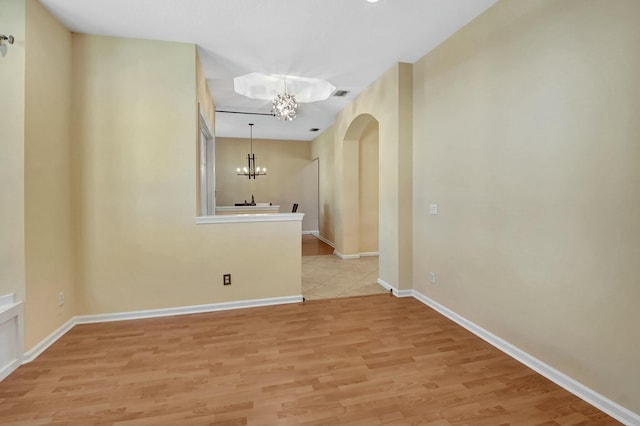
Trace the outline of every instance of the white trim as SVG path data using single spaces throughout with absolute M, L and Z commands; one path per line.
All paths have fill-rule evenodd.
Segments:
M 335 244 L 319 234 L 319 231 L 313 231 L 312 234 L 314 236 L 330 246 L 335 249 Z
M 303 301 L 303 295 L 293 296 L 259 299 L 237 301 L 177 307 L 116 313 L 80 316 L 76 317 L 76 324 L 81 324 L 105 322 L 151 318 L 180 315 L 203 313 L 227 310 L 276 305 L 292 303 L 299 303 Z
M 13 372 L 21 365 L 22 365 L 22 361 L 19 359 L 15 359 L 10 363 L 6 365 L 1 369 L 0 370 L 0 381 L 4 380 L 7 377 Z
M 409 297 L 413 296 L 413 290 L 409 289 L 410 290 L 400 290 L 378 277 L 377 282 L 378 284 L 387 290 L 391 291 L 394 296 L 399 297 Z
M 397 289 L 389 284 L 385 281 L 380 278 L 378 278 L 377 281 L 378 284 L 387 290 L 392 292 L 393 294 L 394 289 L 397 293 Z
M 413 289 L 413 297 L 474 334 L 508 355 L 590 404 L 611 416 L 622 423 L 630 425 L 640 425 L 640 416 L 609 399 L 547 364 L 474 323 L 461 316 L 417 291 Z
M 198 129 L 198 162 L 200 190 L 200 195 L 201 213 L 214 214 L 215 210 L 215 138 L 211 130 L 212 128 L 209 123 L 201 104 L 198 103 L 199 124 Z M 204 212 L 202 212 L 202 204 L 204 201 Z M 204 164 L 202 164 L 202 157 L 204 153 Z M 201 139 L 204 134 L 204 140 Z
M 359 254 L 347 255 L 343 254 L 340 252 L 334 249 L 334 250 L 333 254 L 343 260 L 348 260 L 359 259 L 360 257 L 360 255 Z
M 205 112 L 202 107 L 200 103 L 198 103 L 198 110 L 200 122 L 199 124 L 204 124 L 205 129 L 208 134 L 207 135 L 208 137 L 213 138 L 213 132 L 211 131 L 212 127 L 209 123 L 209 119 L 205 116 Z
M 303 230 L 302 233 L 302 235 L 313 235 L 317 237 L 317 235 L 315 235 L 319 232 L 316 230 Z
M 358 255 L 361 257 L 375 257 L 379 256 L 379 252 L 362 252 Z
M 0 296 L 0 309 L 1 309 L 5 306 L 14 305 L 15 303 L 15 293 L 11 293 L 6 295 Z
M 333 254 L 340 258 L 340 259 L 347 260 L 359 259 L 362 257 L 374 257 L 379 256 L 379 252 L 366 252 L 355 254 L 351 254 L 347 255 L 335 250 L 335 246 Z
M 75 324 L 75 316 L 66 322 L 29 350 L 25 353 L 22 362 L 24 364 L 31 362 L 34 360 L 43 352 L 54 343 L 70 330 Z
M 19 302 L 10 304 L 4 304 L 0 305 L 0 324 L 9 321 L 15 317 L 19 320 L 21 320 L 22 310 L 22 306 L 23 302 Z
M 15 292 L 0 297 L 0 325 L 15 319 L 15 327 L 13 331 L 13 337 L 9 347 L 5 347 L 11 357 L 16 357 L 0 368 L 0 381 L 4 379 L 19 367 L 23 361 L 24 333 L 24 309 L 22 301 L 16 302 Z
M 302 221 L 305 213 L 274 213 L 272 214 L 248 214 L 226 215 L 202 216 L 196 217 L 196 224 L 232 223 L 261 222 L 273 222 L 296 221 Z
M 117 321 L 159 317 L 210 312 L 234 309 L 276 305 L 292 303 L 300 303 L 304 300 L 302 295 L 291 296 L 259 299 L 227 302 L 160 309 L 136 311 L 117 313 L 79 316 L 73 317 L 27 352 L 22 359 L 22 364 L 28 363 L 34 360 L 43 352 L 77 324 L 82 324 Z

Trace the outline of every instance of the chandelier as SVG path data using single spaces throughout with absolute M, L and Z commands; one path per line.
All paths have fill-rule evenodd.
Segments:
M 291 121 L 296 117 L 298 109 L 298 104 L 296 100 L 294 95 L 287 93 L 285 88 L 285 92 L 277 95 L 273 101 L 272 108 L 272 114 L 278 119 L 286 122 Z
M 282 121 L 291 121 L 296 117 L 300 104 L 326 100 L 337 89 L 330 83 L 322 79 L 278 74 L 263 74 L 256 72 L 234 77 L 234 92 L 250 98 L 272 101 L 271 114 Z
M 249 179 L 256 179 L 256 176 L 262 176 L 267 174 L 267 169 L 264 167 L 257 167 L 256 164 L 255 156 L 252 149 L 253 141 L 252 131 L 253 129 L 254 123 L 249 123 L 250 129 L 250 152 L 247 156 L 247 166 L 239 168 L 237 168 L 237 175 L 244 176 L 248 176 Z

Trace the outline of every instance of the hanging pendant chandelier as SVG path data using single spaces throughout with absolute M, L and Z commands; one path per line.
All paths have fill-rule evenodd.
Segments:
M 290 94 L 286 92 L 277 95 L 273 101 L 272 108 L 272 114 L 278 119 L 286 122 L 291 121 L 296 117 L 298 109 L 298 104 L 296 100 L 294 95 Z
M 286 75 L 284 78 L 284 93 L 278 94 L 273 101 L 272 106 L 272 113 L 276 118 L 285 122 L 292 121 L 296 117 L 298 109 L 298 104 L 295 98 L 295 96 L 287 92 L 287 88 Z
M 234 77 L 234 92 L 249 98 L 272 101 L 271 115 L 283 121 L 292 121 L 297 115 L 300 104 L 322 101 L 328 99 L 337 88 L 327 81 L 315 78 L 278 74 L 265 74 L 255 72 Z M 287 83 L 291 83 L 289 89 Z
M 247 166 L 235 169 L 237 170 L 237 175 L 244 176 L 248 176 L 249 179 L 254 179 L 258 176 L 262 176 L 267 174 L 267 169 L 264 167 L 260 167 L 256 166 L 256 161 L 255 156 L 252 149 L 253 142 L 253 138 L 252 134 L 254 123 L 249 123 L 250 129 L 250 152 L 247 156 Z

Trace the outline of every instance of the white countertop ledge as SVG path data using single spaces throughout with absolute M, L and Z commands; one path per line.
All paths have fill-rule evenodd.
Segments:
M 254 205 L 256 206 L 250 205 L 242 206 L 217 206 L 215 211 L 245 211 L 249 212 L 254 211 L 266 211 L 264 210 L 278 212 L 280 205 L 272 205 L 262 206 Z
M 196 224 L 234 223 L 261 222 L 273 222 L 296 221 L 303 221 L 304 213 L 265 213 L 261 214 L 247 214 L 225 215 L 200 216 L 196 218 Z

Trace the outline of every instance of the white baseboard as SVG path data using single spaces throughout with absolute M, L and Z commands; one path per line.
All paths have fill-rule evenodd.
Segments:
M 76 324 L 82 324 L 106 322 L 151 318 L 180 315 L 203 313 L 227 310 L 276 305 L 291 303 L 298 303 L 303 301 L 303 295 L 295 296 L 259 299 L 217 303 L 158 309 L 105 314 L 79 316 L 75 318 Z
M 379 256 L 379 252 L 362 252 L 358 254 L 360 255 L 358 256 L 363 257 L 375 257 Z
M 22 363 L 27 363 L 33 361 L 43 352 L 77 324 L 82 324 L 128 320 L 180 315 L 211 312 L 218 311 L 294 303 L 299 303 L 303 301 L 303 295 L 259 299 L 198 305 L 170 308 L 106 314 L 77 316 L 72 318 L 52 333 L 31 349 L 25 353 Z
M 628 425 L 640 425 L 640 416 L 598 393 L 517 347 L 434 301 L 416 290 L 412 290 L 413 297 L 489 343 L 495 347 L 568 391 L 621 422 Z
M 350 260 L 359 259 L 360 257 L 360 255 L 358 254 L 346 255 L 336 250 L 332 253 L 341 259 L 346 260 Z
M 410 290 L 400 290 L 393 286 L 388 283 L 380 278 L 378 278 L 377 281 L 378 284 L 387 290 L 391 291 L 396 297 L 409 297 L 413 296 L 413 290 L 409 289 Z
M 360 259 L 362 257 L 372 257 L 377 256 L 380 254 L 377 252 L 367 252 L 355 254 L 348 255 L 340 253 L 340 252 L 334 249 L 334 255 L 335 255 L 341 259 L 346 260 Z
M 320 232 L 317 230 L 303 230 L 302 233 L 302 235 L 314 235 L 314 236 Z
M 25 364 L 33 361 L 43 352 L 54 343 L 70 330 L 75 324 L 75 316 L 67 321 L 57 329 L 50 334 L 44 339 L 37 344 L 32 348 L 25 353 L 22 363 Z
M 335 249 L 335 244 L 319 234 L 319 231 L 314 231 L 310 234 L 312 235 L 319 239 L 330 246 Z

